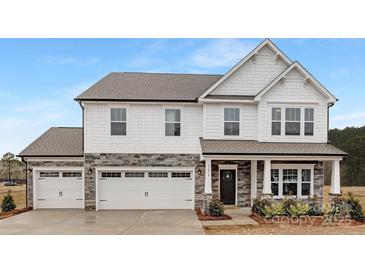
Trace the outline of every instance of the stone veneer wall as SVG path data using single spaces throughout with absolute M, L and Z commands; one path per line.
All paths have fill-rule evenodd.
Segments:
M 35 167 L 41 167 L 39 166 L 46 167 L 81 167 L 84 165 L 84 161 L 28 161 L 27 164 L 27 168 L 33 169 Z M 27 206 L 32 207 L 33 207 L 33 177 L 34 173 L 33 170 L 31 174 L 30 175 L 27 171 Z
M 250 182 L 251 178 L 250 174 L 251 162 L 249 161 L 241 161 L 215 160 L 211 162 L 212 176 L 212 190 L 213 194 L 219 194 L 219 165 L 237 165 L 237 205 L 243 207 L 250 206 L 251 188 Z M 195 186 L 195 208 L 202 208 L 206 210 L 208 202 L 211 197 L 211 195 L 204 194 L 205 176 L 205 162 L 200 162 L 196 169 Z M 202 171 L 201 172 L 201 176 L 198 175 L 198 170 Z
M 155 166 L 168 167 L 194 167 L 199 164 L 200 156 L 199 154 L 131 154 L 109 153 L 87 153 L 85 156 L 85 210 L 95 210 L 96 206 L 96 198 L 95 194 L 96 188 L 96 176 L 95 167 L 125 166 L 147 166 L 151 167 Z M 202 177 L 204 183 L 204 176 L 199 176 L 198 180 Z M 88 173 L 89 169 L 91 169 L 91 174 Z

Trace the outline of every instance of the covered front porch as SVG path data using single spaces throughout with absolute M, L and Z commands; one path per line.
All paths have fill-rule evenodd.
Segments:
M 324 172 L 324 161 L 330 161 L 332 166 L 331 185 L 331 195 L 337 196 L 341 194 L 340 185 L 340 163 L 345 153 L 328 144 L 320 144 L 260 143 L 253 141 L 217 140 L 202 140 L 202 159 L 205 163 L 203 203 L 203 208 L 207 207 L 212 196 L 217 194 L 225 205 L 229 205 L 241 207 L 251 207 L 254 199 L 264 195 L 278 200 L 288 196 L 295 197 L 302 199 L 315 198 L 322 202 L 323 198 Z

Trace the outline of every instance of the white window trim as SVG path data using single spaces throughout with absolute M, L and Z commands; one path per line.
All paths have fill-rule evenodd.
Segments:
M 313 107 L 304 107 L 303 110 L 303 117 L 304 115 L 303 121 L 304 119 L 303 126 L 303 134 L 305 137 L 309 137 L 314 136 L 315 130 L 314 131 L 315 119 L 315 108 Z M 311 135 L 305 135 L 305 123 L 312 123 L 313 125 L 313 134 Z M 305 110 L 307 109 L 313 109 L 313 121 L 306 121 L 305 118 Z
M 270 169 L 278 169 L 279 171 L 278 191 L 278 195 L 273 196 L 274 199 L 282 199 L 286 197 L 286 195 L 282 195 L 283 191 L 283 169 L 297 169 L 298 171 L 297 192 L 298 193 L 297 198 L 302 199 L 307 199 L 314 196 L 314 165 L 316 164 L 272 164 Z M 310 193 L 309 197 L 306 195 L 301 195 L 302 187 L 302 169 L 310 169 L 311 171 L 310 189 Z
M 110 137 L 119 139 L 120 138 L 126 138 L 128 135 L 128 128 L 129 120 L 128 122 L 129 116 L 129 111 L 127 106 L 123 106 L 115 105 L 116 106 L 111 106 L 107 109 L 109 109 L 108 118 L 109 116 L 109 135 Z M 111 122 L 125 122 L 126 124 L 126 135 L 112 135 L 111 130 Z M 112 121 L 111 118 L 111 110 L 113 109 L 125 109 L 126 111 L 126 120 L 124 121 Z
M 175 138 L 182 137 L 183 135 L 183 108 L 181 107 L 176 106 L 172 105 L 173 106 L 164 106 L 163 109 L 163 136 L 167 138 Z M 166 110 L 180 110 L 180 135 L 176 136 L 172 136 L 166 135 L 166 132 L 165 127 L 167 122 L 166 121 Z M 171 123 L 173 122 L 168 122 Z M 176 123 L 178 123 L 177 121 Z
M 223 106 L 222 111 L 223 109 L 222 118 L 223 121 L 222 126 L 223 124 L 222 131 L 222 136 L 225 138 L 239 139 L 240 138 L 242 134 L 242 130 L 241 125 L 242 125 L 241 120 L 241 107 L 239 106 Z M 239 126 L 239 134 L 237 135 L 225 135 L 225 122 L 238 122 Z M 237 121 L 231 121 L 225 120 L 225 114 L 224 116 L 225 110 L 226 109 L 238 109 L 239 111 L 239 120 Z
M 288 105 L 278 106 L 272 105 L 269 109 L 270 112 L 269 117 L 269 125 L 270 133 L 269 133 L 271 138 L 280 138 L 284 137 L 289 138 L 301 138 L 303 137 L 308 139 L 313 138 L 316 136 L 315 124 L 316 124 L 316 107 L 313 105 L 304 106 L 292 105 Z M 286 135 L 285 132 L 285 128 L 286 116 L 285 109 L 287 108 L 299 108 L 301 113 L 300 112 L 301 117 L 300 122 L 300 135 Z M 272 132 L 272 109 L 275 108 L 281 108 L 281 134 L 279 135 L 273 135 Z M 312 108 L 313 110 L 313 114 L 314 118 L 313 123 L 313 135 L 305 135 L 305 109 L 308 108 Z M 279 120 L 274 120 L 277 121 Z

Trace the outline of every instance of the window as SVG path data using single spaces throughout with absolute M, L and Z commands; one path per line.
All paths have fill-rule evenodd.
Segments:
M 314 109 L 312 108 L 305 108 L 305 116 L 304 131 L 305 136 L 313 136 L 314 130 Z
M 166 172 L 149 172 L 148 175 L 150 178 L 166 178 L 168 177 L 168 173 Z
M 272 135 L 281 135 L 281 108 L 272 108 Z
M 285 134 L 288 135 L 300 135 L 300 120 L 301 122 L 300 113 L 300 108 L 286 108 L 285 117 L 286 122 L 285 125 Z
M 40 172 L 40 177 L 59 177 L 59 172 Z
M 172 172 L 171 175 L 172 178 L 189 178 L 191 177 L 191 173 L 189 172 Z
M 126 134 L 126 109 L 124 108 L 112 108 L 111 111 L 111 135 L 121 135 L 125 136 Z
M 63 172 L 62 175 L 62 177 L 82 177 L 82 172 Z
M 101 175 L 102 178 L 120 178 L 121 176 L 121 172 L 102 172 Z
M 297 195 L 298 181 L 298 170 L 296 169 L 283 169 L 283 195 Z
M 308 196 L 310 195 L 311 177 L 311 170 L 309 169 L 302 169 L 302 173 L 301 194 L 303 196 Z
M 144 176 L 144 172 L 126 172 L 125 175 L 126 178 L 143 178 Z
M 166 109 L 165 112 L 165 136 L 180 136 L 181 134 L 181 114 L 179 109 Z
M 224 111 L 224 135 L 227 136 L 239 136 L 239 125 L 240 117 L 239 119 L 240 113 L 239 108 L 225 108 Z
M 279 194 L 279 169 L 271 169 L 271 185 L 272 193 L 274 196 L 278 196 Z

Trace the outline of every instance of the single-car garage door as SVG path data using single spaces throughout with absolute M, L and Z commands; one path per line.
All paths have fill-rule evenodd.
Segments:
M 57 171 L 58 170 L 50 171 L 38 171 L 36 181 L 36 208 L 83 208 L 83 184 L 82 171 L 67 170 Z
M 192 171 L 151 171 L 142 170 L 138 171 L 100 171 L 98 174 L 98 191 L 97 195 L 98 203 L 98 209 L 193 209 L 194 205 L 194 183 Z

